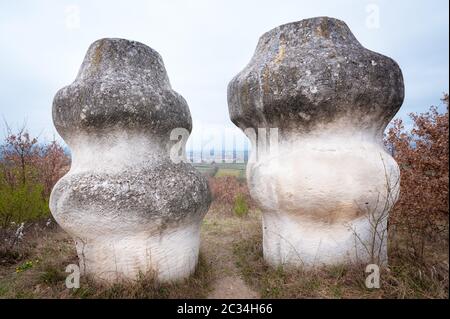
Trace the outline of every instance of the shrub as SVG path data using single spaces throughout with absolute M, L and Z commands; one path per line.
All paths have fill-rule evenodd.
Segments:
M 48 202 L 51 190 L 55 183 L 68 169 L 70 160 L 64 152 L 62 147 L 55 141 L 44 145 L 40 145 L 37 138 L 31 137 L 24 126 L 14 133 L 7 124 L 7 135 L 3 143 L 0 148 L 0 227 L 4 230 L 9 227 L 14 226 L 13 228 L 22 223 L 30 222 L 49 215 Z
M 32 184 L 28 183 L 22 184 L 12 187 L 4 182 L 0 175 L 0 227 L 4 229 L 8 228 L 13 224 L 18 225 L 25 222 L 37 220 L 38 219 L 49 215 L 48 200 L 43 197 L 43 186 L 40 184 Z
M 13 133 L 7 124 L 7 134 L 4 143 L 0 145 L 0 264 L 6 264 L 23 259 L 27 255 L 27 251 L 19 243 L 25 243 L 23 237 L 34 224 L 38 220 L 49 215 L 48 201 L 51 190 L 56 181 L 68 170 L 70 160 L 56 140 L 48 144 L 40 145 L 37 139 L 30 136 L 24 127 Z
M 239 217 L 243 217 L 247 215 L 249 210 L 249 208 L 247 202 L 245 198 L 242 194 L 238 194 L 235 199 L 234 207 L 234 211 L 235 215 Z
M 245 182 L 240 180 L 234 176 L 224 176 L 220 177 L 209 178 L 209 184 L 211 191 L 213 199 L 216 203 L 223 205 L 234 206 L 235 201 L 236 197 L 240 194 L 245 199 L 247 203 L 252 204 L 252 202 L 248 188 Z
M 448 94 L 442 99 L 446 106 L 446 112 L 439 113 L 437 107 L 431 107 L 428 112 L 421 114 L 409 114 L 414 126 L 408 130 L 400 119 L 395 120 L 392 127 L 388 131 L 386 139 L 387 145 L 400 167 L 401 177 L 401 189 L 399 199 L 390 215 L 390 227 L 403 232 L 407 234 L 409 247 L 417 258 L 423 259 L 426 244 L 444 238 L 448 239 L 448 223 L 449 201 L 448 197 L 449 183 L 449 141 Z

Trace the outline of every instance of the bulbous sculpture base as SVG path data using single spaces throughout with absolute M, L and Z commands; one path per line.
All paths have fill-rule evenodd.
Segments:
M 153 273 L 156 279 L 160 282 L 176 281 L 187 277 L 194 272 L 197 264 L 200 240 L 200 225 L 190 225 L 163 231 L 158 235 L 143 233 L 123 236 L 124 234 L 100 236 L 87 242 L 80 239 L 76 239 L 76 246 L 80 264 L 80 268 L 83 274 L 92 275 L 95 279 L 108 282 L 112 282 L 123 279 L 134 280 L 141 274 Z
M 264 259 L 273 266 L 313 268 L 318 266 L 357 263 L 374 263 L 380 266 L 387 264 L 387 252 L 386 223 L 387 219 L 379 220 L 375 229 L 373 221 L 367 215 L 344 223 L 336 223 L 331 225 L 304 220 L 300 220 L 298 217 L 280 212 L 265 212 L 263 216 L 263 245 Z

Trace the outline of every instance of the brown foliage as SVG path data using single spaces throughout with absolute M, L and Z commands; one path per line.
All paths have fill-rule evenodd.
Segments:
M 51 190 L 58 179 L 67 171 L 70 161 L 69 157 L 65 154 L 63 149 L 55 140 L 48 144 L 39 144 L 37 138 L 31 137 L 24 126 L 14 133 L 6 123 L 7 133 L 4 143 L 0 145 L 0 259 L 4 260 L 8 256 L 18 258 L 20 249 L 19 245 L 23 240 L 24 233 L 28 232 L 35 222 L 49 215 L 48 202 Z
M 254 205 L 250 195 L 249 190 L 245 181 L 241 180 L 234 176 L 223 176 L 221 177 L 217 177 L 209 178 L 209 184 L 211 191 L 213 199 L 213 204 L 218 204 L 224 206 L 232 207 L 235 203 L 236 199 L 240 196 L 251 206 Z
M 40 179 L 44 186 L 44 192 L 46 196 L 49 196 L 51 191 L 53 187 L 60 178 L 68 171 L 69 167 L 70 161 L 69 157 L 65 154 L 63 149 L 57 141 L 53 140 L 50 144 L 44 146 L 41 150 L 41 156 L 38 157 L 38 165 L 40 173 Z
M 1 147 L 0 166 L 3 172 L 3 177 L 9 186 L 14 187 L 20 184 L 30 183 L 33 184 L 39 184 L 43 186 L 43 196 L 48 198 L 52 188 L 57 181 L 66 173 L 69 167 L 70 160 L 59 143 L 55 140 L 47 144 L 42 145 L 38 143 L 38 138 L 31 137 L 24 126 L 14 133 L 7 124 L 7 135 L 3 144 Z
M 4 176 L 10 185 L 16 185 L 19 183 L 25 184 L 29 176 L 30 172 L 27 168 L 33 164 L 38 154 L 37 139 L 35 138 L 31 138 L 28 132 L 27 132 L 23 126 L 15 135 L 11 130 L 8 126 L 8 133 L 5 139 L 5 142 L 2 148 L 2 167 L 4 172 Z
M 387 134 L 386 141 L 400 167 L 401 175 L 401 190 L 399 199 L 391 215 L 390 221 L 392 226 L 404 231 L 409 235 L 409 243 L 416 257 L 422 258 L 427 241 L 434 241 L 448 233 L 448 221 L 449 203 L 448 199 L 449 181 L 449 169 L 448 165 L 449 149 L 449 122 L 448 114 L 449 98 L 447 93 L 442 100 L 446 105 L 445 113 L 439 113 L 437 107 L 431 107 L 428 112 L 420 114 L 410 114 L 413 124 L 412 129 L 406 129 L 401 119 L 396 119 Z

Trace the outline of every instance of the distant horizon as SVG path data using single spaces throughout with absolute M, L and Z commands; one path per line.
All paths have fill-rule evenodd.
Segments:
M 133 5 L 116 1 L 40 1 L 0 2 L 0 71 L 0 94 L 2 98 L 0 109 L 0 135 L 5 136 L 3 118 L 15 129 L 25 121 L 32 136 L 41 135 L 41 140 L 61 139 L 52 123 L 52 100 L 58 90 L 74 81 L 89 45 L 97 39 L 108 37 L 121 38 L 139 41 L 158 51 L 162 57 L 173 89 L 185 98 L 189 106 L 193 123 L 192 140 L 201 140 L 211 130 L 224 129 L 227 136 L 235 135 L 246 141 L 245 135 L 230 121 L 227 102 L 227 86 L 230 80 L 249 63 L 261 35 L 279 25 L 316 16 L 328 16 L 343 20 L 364 47 L 394 59 L 402 69 L 405 85 L 405 100 L 396 118 L 402 118 L 407 126 L 412 124 L 406 114 L 413 112 L 424 112 L 433 104 L 443 109 L 439 100 L 449 89 L 449 2 L 445 0 L 436 1 L 378 0 L 369 1 L 351 0 L 325 0 L 314 2 L 287 0 L 276 2 L 267 0 L 253 1 L 224 0 L 208 1 L 204 0 L 159 2 L 153 1 L 133 1 Z

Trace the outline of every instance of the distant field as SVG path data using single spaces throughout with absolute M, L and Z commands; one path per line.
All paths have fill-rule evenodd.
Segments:
M 192 165 L 201 173 L 206 176 L 208 176 L 213 177 L 217 171 L 217 169 L 214 165 L 208 164 L 198 164 L 196 163 Z
M 202 163 L 194 163 L 193 166 L 199 171 L 206 176 L 214 177 L 233 176 L 240 178 L 245 178 L 246 174 L 245 175 L 246 163 L 214 163 L 210 164 Z
M 242 170 L 229 168 L 220 168 L 215 175 L 215 177 L 230 176 L 240 177 Z

